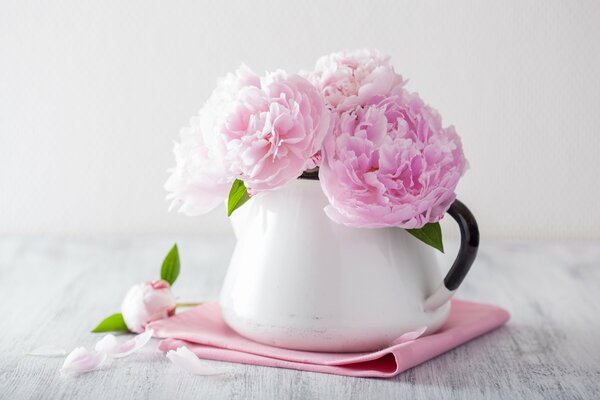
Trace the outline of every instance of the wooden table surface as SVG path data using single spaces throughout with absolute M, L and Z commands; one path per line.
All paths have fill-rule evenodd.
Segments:
M 106 315 L 119 311 L 119 304 L 129 285 L 158 277 L 161 260 L 175 240 L 179 244 L 183 271 L 173 289 L 182 302 L 216 299 L 234 242 L 230 235 L 188 237 L 120 236 L 80 238 L 0 236 L 0 399 L 164 399 L 168 398 L 223 399 L 391 398 L 414 399 L 428 398 L 443 399 L 485 398 L 494 399 L 600 399 L 600 243 L 484 243 L 472 271 L 459 291 L 459 297 L 499 305 L 509 310 L 513 316 L 507 325 L 391 379 L 354 378 L 281 369 L 231 364 L 235 372 L 226 378 L 192 376 L 174 366 L 155 349 L 156 342 L 128 358 L 114 361 L 100 370 L 74 378 L 62 377 L 58 371 L 64 359 L 26 356 L 27 352 L 41 345 L 59 345 L 69 350 L 77 346 L 93 347 L 99 336 L 88 332 Z M 453 250 L 451 244 L 443 262 L 449 264 Z

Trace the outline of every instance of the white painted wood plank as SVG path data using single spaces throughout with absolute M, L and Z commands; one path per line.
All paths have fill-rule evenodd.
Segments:
M 484 243 L 480 256 L 459 292 L 459 297 L 497 304 L 510 310 L 513 316 L 509 325 L 391 379 L 361 379 L 280 369 L 231 364 L 236 374 L 228 378 L 190 376 L 177 369 L 150 347 L 128 359 L 115 361 L 102 370 L 73 379 L 60 376 L 58 370 L 63 360 L 28 357 L 23 355 L 41 344 L 58 344 L 70 349 L 78 345 L 92 346 L 99 337 L 88 332 L 104 316 L 117 311 L 122 297 L 129 285 L 158 276 L 162 258 L 174 241 L 178 241 L 182 259 L 182 272 L 174 290 L 182 301 L 216 299 L 233 243 L 232 237 L 164 237 L 141 236 L 97 238 L 24 237 L 0 237 L 0 399 L 77 398 L 85 399 L 108 398 L 115 400 L 139 398 L 295 399 L 316 398 L 414 398 L 458 399 L 462 398 L 515 399 L 569 398 L 588 399 L 600 398 L 600 244 Z M 452 250 L 451 245 L 444 262 L 450 264 Z

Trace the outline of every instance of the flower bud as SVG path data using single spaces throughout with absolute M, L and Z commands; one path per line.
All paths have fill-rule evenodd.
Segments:
M 174 315 L 176 307 L 176 299 L 171 291 L 169 283 L 163 280 L 156 280 L 135 285 L 129 289 L 121 305 L 121 311 L 125 322 L 130 331 L 138 333 L 143 332 L 147 324 L 153 321 L 166 318 L 170 316 Z

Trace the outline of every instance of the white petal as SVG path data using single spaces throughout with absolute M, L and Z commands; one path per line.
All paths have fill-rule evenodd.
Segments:
M 45 345 L 37 348 L 27 353 L 27 355 L 45 357 L 59 357 L 67 355 L 67 351 L 60 347 L 53 345 Z
M 172 350 L 167 353 L 166 357 L 177 366 L 195 375 L 217 375 L 231 372 L 231 370 L 226 368 L 217 368 L 209 366 L 208 364 L 201 360 L 192 352 L 187 347 L 183 346 L 176 349 L 176 351 Z
M 98 352 L 108 354 L 112 352 L 117 346 L 118 344 L 115 336 L 111 334 L 107 334 L 98 341 L 95 346 L 95 350 Z
M 396 339 L 392 342 L 392 345 L 395 345 L 403 343 L 410 341 L 415 340 L 423 335 L 427 329 L 427 327 L 421 327 L 417 329 L 418 330 L 408 332 L 402 335 Z
M 96 343 L 95 348 L 97 352 L 105 354 L 112 358 L 120 358 L 125 357 L 144 347 L 152 337 L 154 332 L 150 329 L 120 344 L 117 341 L 115 336 L 111 334 L 106 335 Z
M 78 347 L 73 350 L 66 358 L 61 369 L 61 373 L 68 375 L 76 375 L 94 370 L 100 367 L 106 359 L 106 354 L 89 351 L 83 347 Z

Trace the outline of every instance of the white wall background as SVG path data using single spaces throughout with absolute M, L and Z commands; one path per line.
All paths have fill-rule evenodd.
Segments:
M 309 69 L 318 56 L 341 49 L 375 47 L 392 54 L 397 70 L 410 79 L 409 86 L 442 113 L 445 123 L 456 125 L 472 167 L 458 187 L 459 196 L 473 209 L 487 238 L 600 239 L 600 1 L 471 1 L 433 2 L 320 0 L 296 2 L 270 1 L 177 1 L 173 2 L 137 1 L 73 2 L 4 1 L 0 5 L 0 233 L 179 233 L 229 229 L 224 208 L 206 217 L 190 218 L 168 212 L 162 187 L 167 175 L 164 171 L 173 164 L 171 147 L 179 132 L 208 96 L 217 78 L 244 61 L 257 71 L 279 68 L 290 70 Z

